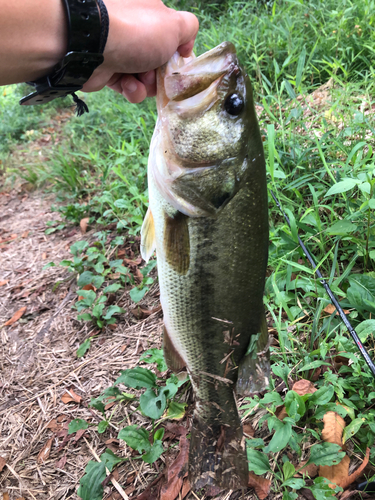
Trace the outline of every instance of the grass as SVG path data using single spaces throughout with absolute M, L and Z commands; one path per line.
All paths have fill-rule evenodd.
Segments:
M 337 401 L 345 405 L 347 423 L 361 418 L 363 422 L 350 438 L 355 450 L 363 452 L 369 445 L 371 464 L 375 459 L 375 413 L 371 406 L 374 394 L 374 379 L 338 316 L 324 311 L 330 301 L 298 245 L 297 234 L 306 242 L 321 271 L 346 310 L 362 341 L 374 358 L 375 304 L 375 237 L 374 214 L 375 161 L 373 155 L 374 121 L 373 116 L 374 98 L 375 2 L 371 0 L 276 1 L 266 7 L 254 1 L 206 3 L 178 0 L 169 4 L 191 10 L 199 16 L 201 28 L 195 48 L 199 54 L 227 39 L 235 43 L 240 57 L 253 81 L 265 148 L 269 186 L 277 195 L 291 222 L 290 229 L 270 197 L 270 240 L 269 273 L 266 284 L 265 303 L 279 342 L 272 350 L 273 372 L 288 385 L 293 379 L 311 376 L 311 370 L 321 369 L 327 363 L 334 365 L 320 376 L 316 387 L 333 388 L 331 399 L 315 407 L 291 422 L 295 445 L 292 452 L 299 456 L 305 439 L 299 428 L 315 429 L 321 432 L 321 417 Z M 57 143 L 47 147 L 47 160 L 42 164 L 36 155 L 29 157 L 30 164 L 16 170 L 17 148 L 25 149 L 40 138 L 53 117 L 60 112 L 58 104 L 22 109 L 16 104 L 24 88 L 6 87 L 0 98 L 0 109 L 2 113 L 0 158 L 6 186 L 20 175 L 27 181 L 56 193 L 59 204 L 56 208 L 68 223 L 78 224 L 82 217 L 90 216 L 104 226 L 115 221 L 118 230 L 138 234 L 147 206 L 146 166 L 150 140 L 156 119 L 155 103 L 152 99 L 140 105 L 131 105 L 108 89 L 85 97 L 91 113 L 80 118 L 73 117 L 59 126 Z M 293 488 L 282 483 L 282 473 L 276 480 L 286 499 L 293 498 Z M 272 418 L 272 405 L 255 398 L 249 402 L 250 410 L 265 404 Z M 336 369 L 334 359 L 339 354 L 348 360 Z M 272 457 L 272 447 L 263 446 Z

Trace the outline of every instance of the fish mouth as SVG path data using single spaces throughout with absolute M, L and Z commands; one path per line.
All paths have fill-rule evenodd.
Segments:
M 213 86 L 217 86 L 223 76 L 229 72 L 234 66 L 238 64 L 235 46 L 230 42 L 223 42 L 223 43 L 198 57 L 193 57 L 185 59 L 180 56 L 177 52 L 168 63 L 163 67 L 164 89 L 165 97 L 170 101 L 179 102 L 191 98 Z

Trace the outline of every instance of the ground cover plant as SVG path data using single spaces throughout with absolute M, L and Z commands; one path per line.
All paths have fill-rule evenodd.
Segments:
M 290 229 L 269 195 L 270 223 L 269 271 L 266 283 L 265 304 L 271 340 L 272 375 L 269 392 L 239 402 L 246 430 L 251 484 L 259 498 L 330 498 L 355 487 L 361 475 L 373 479 L 375 454 L 375 384 L 371 374 L 298 245 L 297 234 L 301 235 L 370 354 L 374 359 L 375 301 L 375 211 L 374 98 L 375 3 L 371 1 L 277 1 L 270 3 L 224 1 L 215 3 L 178 0 L 170 5 L 194 11 L 200 19 L 201 31 L 196 43 L 199 54 L 225 40 L 233 41 L 254 85 L 256 108 L 264 141 L 269 187 L 275 192 L 291 222 Z M 54 268 L 67 270 L 56 291 L 67 284 L 76 285 L 71 301 L 79 325 L 86 330 L 73 354 L 84 361 L 129 309 L 136 310 L 140 320 L 155 309 L 144 307 L 142 301 L 155 286 L 156 277 L 151 265 L 145 267 L 136 253 L 131 259 L 121 251 L 130 243 L 136 251 L 141 223 L 147 208 L 146 166 L 150 140 L 156 117 L 154 101 L 132 106 L 108 89 L 85 97 L 91 113 L 78 119 L 55 103 L 47 108 L 17 108 L 17 101 L 24 88 L 5 88 L 0 99 L 2 141 L 0 159 L 6 191 L 18 182 L 29 190 L 40 187 L 54 195 L 53 214 L 45 229 L 46 238 L 55 238 L 85 224 L 95 229 L 67 248 L 68 255 L 61 261 L 54 261 Z M 111 373 L 111 383 L 94 394 L 86 407 L 97 413 L 95 421 L 74 411 L 67 432 L 74 437 L 92 429 L 99 439 L 116 426 L 116 438 L 127 444 L 126 452 L 101 446 L 97 461 L 88 463 L 77 493 L 81 498 L 102 498 L 112 479 L 117 481 L 112 471 L 126 463 L 155 463 L 156 470 L 177 444 L 165 439 L 164 427 L 168 420 L 181 420 L 183 427 L 189 414 L 189 381 L 184 384 L 166 370 L 160 351 L 146 349 L 140 360 L 141 366 Z M 179 430 L 181 452 L 179 473 L 186 460 L 184 431 Z M 345 498 L 366 498 L 366 494 L 344 492 Z M 173 491 L 187 491 L 186 481 L 182 479 Z M 114 419 L 119 411 L 126 411 L 125 424 Z M 172 494 L 167 481 L 157 487 Z M 124 293 L 130 298 L 123 304 Z

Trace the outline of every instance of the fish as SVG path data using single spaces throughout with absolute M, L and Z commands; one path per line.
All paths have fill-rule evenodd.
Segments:
M 253 90 L 248 76 L 239 63 L 234 44 L 224 42 L 198 57 L 183 58 L 177 53 L 157 71 L 157 122 L 150 146 L 148 165 L 149 206 L 141 230 L 141 255 L 146 262 L 156 252 L 161 302 L 164 320 L 163 349 L 168 367 L 175 372 L 186 369 L 189 374 L 195 398 L 188 467 L 190 484 L 196 489 L 211 485 L 229 489 L 246 488 L 248 483 L 248 467 L 243 433 L 234 391 L 241 395 L 260 392 L 267 387 L 269 374 L 269 344 L 263 299 L 268 253 L 268 203 L 265 162 L 262 141 L 253 100 Z

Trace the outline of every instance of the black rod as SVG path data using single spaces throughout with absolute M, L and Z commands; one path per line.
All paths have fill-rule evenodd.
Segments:
M 362 344 L 355 330 L 349 321 L 335 296 L 331 290 L 328 284 L 325 279 L 324 279 L 313 258 L 307 249 L 300 237 L 297 235 L 299 244 L 304 252 L 311 265 L 314 269 L 321 283 L 325 289 L 328 295 L 353 339 L 375 378 L 375 366 L 369 355 L 367 351 Z M 277 198 L 271 189 L 270 191 L 272 196 L 277 206 L 287 222 L 288 226 L 291 227 L 289 219 L 283 210 Z

